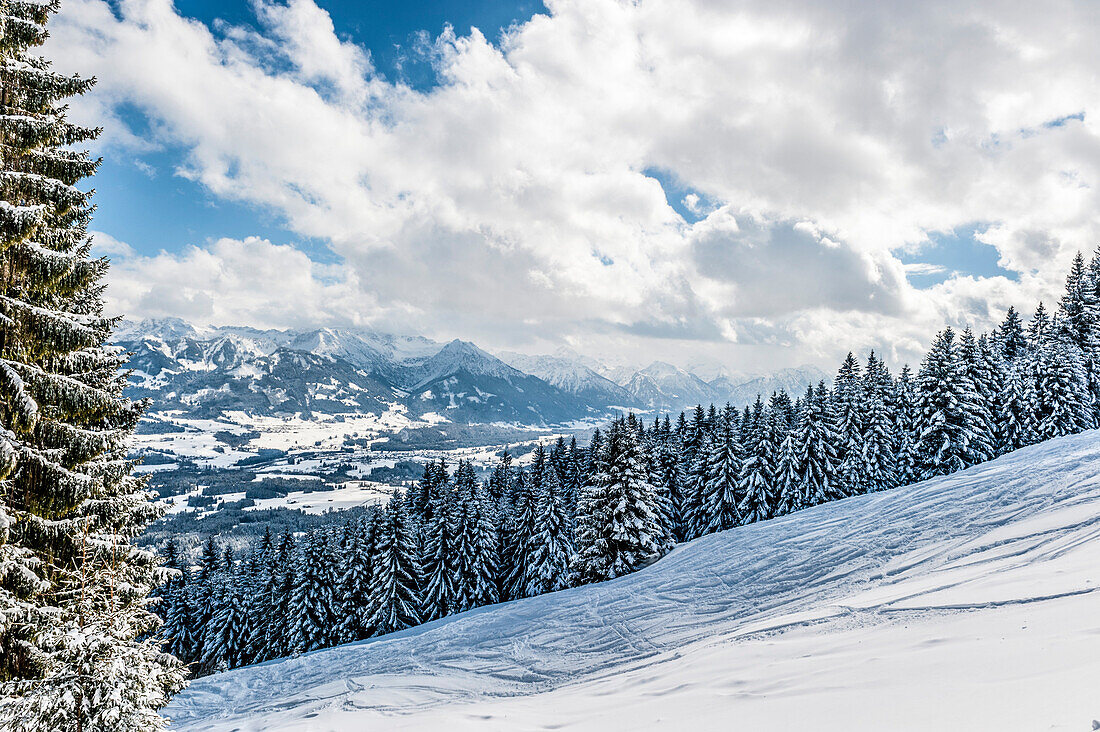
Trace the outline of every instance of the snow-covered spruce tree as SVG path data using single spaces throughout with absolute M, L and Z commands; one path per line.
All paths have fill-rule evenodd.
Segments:
M 969 454 L 968 461 L 971 465 L 991 459 L 994 455 L 994 423 L 991 411 L 994 394 L 999 390 L 992 374 L 988 373 L 985 367 L 978 342 L 968 326 L 959 339 L 959 358 L 963 373 L 973 388 L 974 398 L 965 405 L 969 412 L 968 421 L 971 426 L 971 435 L 968 450 Z
M 1043 303 L 1040 301 L 1027 328 L 1027 341 L 1029 346 L 1033 349 L 1038 349 L 1050 338 L 1054 335 L 1051 318 Z
M 684 454 L 685 467 L 685 476 L 682 493 L 682 513 L 684 530 L 683 539 L 689 541 L 706 534 L 709 521 L 705 505 L 709 478 L 714 472 L 711 467 L 711 461 L 715 459 L 717 438 L 703 430 L 700 444 L 694 451 L 694 458 Z
M 775 477 L 776 495 L 773 515 L 780 516 L 796 511 L 803 507 L 803 499 L 797 446 L 796 429 L 792 428 L 785 436 L 779 448 Z M 795 423 L 796 427 L 800 418 L 796 410 Z
M 1046 340 L 1038 350 L 1035 363 L 1036 386 L 1035 417 L 1035 431 L 1040 440 L 1076 433 L 1094 426 L 1093 412 L 1083 354 L 1077 346 L 1052 337 Z
M 224 569 L 215 592 L 213 610 L 203 632 L 203 655 L 200 666 L 209 673 L 224 671 L 244 665 L 249 662 L 249 621 L 246 590 L 247 576 L 238 568 L 230 566 Z
M 253 549 L 248 564 L 248 576 L 246 580 L 248 584 L 249 633 L 248 644 L 250 657 L 249 664 L 266 660 L 265 651 L 268 626 L 276 603 L 275 592 L 274 560 L 276 552 L 275 539 L 268 527 L 259 543 Z
M 569 586 L 569 566 L 573 551 L 573 527 L 567 512 L 564 490 L 556 472 L 549 461 L 545 461 L 541 469 L 542 474 L 539 480 L 536 509 L 536 524 L 537 532 L 530 560 L 532 565 L 529 577 L 531 582 L 526 589 L 530 596 L 564 589 Z
M 684 435 L 682 439 L 685 459 L 689 464 L 694 464 L 704 444 L 704 440 L 713 432 L 708 426 L 706 412 L 700 403 L 695 408 L 690 423 L 685 423 Z
M 289 624 L 291 602 L 296 574 L 297 543 L 292 533 L 286 531 L 280 539 L 275 556 L 271 580 L 275 591 L 271 605 L 271 615 L 264 624 L 264 645 L 260 653 L 264 659 L 283 657 L 293 652 L 291 630 Z
M 1006 364 L 1001 394 L 997 398 L 997 411 L 995 415 L 995 449 L 998 455 L 1032 444 L 1038 440 L 1036 417 L 1037 409 L 1036 398 L 1036 365 L 1026 350 L 1018 357 Z
M 580 582 L 600 581 L 628 574 L 671 549 L 671 539 L 660 523 L 653 487 L 646 480 L 632 418 L 614 423 L 607 437 L 602 471 L 586 489 L 578 508 L 577 552 L 574 562 L 576 576 Z
M 1024 353 L 1027 349 L 1028 345 L 1022 321 L 1016 309 L 1010 306 L 1002 323 L 994 332 L 993 339 L 1000 349 L 1002 358 L 1007 361 L 1011 361 Z
M 416 544 L 402 498 L 395 495 L 388 502 L 379 520 L 370 601 L 372 613 L 368 624 L 382 635 L 419 624 L 421 620 L 422 599 L 420 581 L 421 572 Z
M 335 573 L 336 561 L 325 530 L 319 529 L 309 533 L 301 543 L 296 563 L 288 610 L 289 643 L 292 653 L 303 653 L 332 645 L 335 641 L 338 627 L 335 591 L 336 581 Z
M 919 440 L 919 408 L 916 395 L 916 389 L 910 368 L 907 363 L 902 369 L 895 383 L 893 404 L 894 422 L 893 426 L 895 439 L 893 450 L 897 475 L 898 485 L 905 485 L 919 480 L 921 473 L 920 460 L 918 452 Z
M 938 334 L 925 358 L 918 376 L 919 429 L 918 452 L 920 458 L 922 479 L 951 473 L 978 462 L 985 449 L 982 425 L 978 423 L 977 394 L 966 371 L 954 330 L 947 327 Z
M 863 429 L 863 395 L 861 369 L 853 354 L 849 352 L 841 366 L 834 382 L 832 403 L 836 424 L 836 431 L 839 438 L 837 445 L 837 484 L 844 495 L 853 495 L 861 492 L 861 478 L 860 473 L 863 451 L 862 447 Z
M 166 725 L 157 712 L 183 684 L 183 667 L 161 649 L 150 591 L 168 577 L 154 554 L 130 542 L 158 513 L 126 458 L 126 443 L 142 408 L 122 396 L 124 354 L 105 345 L 116 322 L 101 315 L 106 260 L 89 259 L 90 194 L 76 186 L 98 166 L 80 146 L 98 133 L 67 121 L 65 99 L 86 92 L 93 80 L 58 75 L 30 50 L 45 41 L 47 21 L 57 3 L 5 0 L 0 3 L 0 256 L 4 274 L 0 302 L 0 728 L 19 730 L 145 731 Z
M 501 510 L 510 505 L 513 474 L 512 456 L 506 449 L 490 474 L 488 485 L 488 492 Z
M 893 412 L 894 392 L 893 381 L 885 364 L 873 351 L 869 355 L 863 381 L 864 404 L 859 475 L 859 489 L 861 493 L 873 492 L 894 487 L 898 484 L 897 458 L 894 451 L 896 442 L 895 431 L 895 416 Z
M 190 595 L 191 587 L 191 576 L 187 561 L 171 539 L 166 546 L 165 565 L 179 573 L 163 585 L 160 594 L 162 599 L 157 611 L 164 621 L 161 632 L 166 644 L 166 650 L 178 659 L 185 663 L 195 660 L 194 651 L 196 644 L 194 636 L 195 626 Z
M 453 547 L 454 523 L 454 493 L 449 481 L 443 482 L 440 475 L 441 482 L 437 483 L 428 500 L 428 506 L 421 529 L 422 535 L 422 561 L 424 588 L 424 606 L 422 614 L 425 622 L 441 618 L 451 613 L 454 599 L 454 551 Z
M 772 507 L 776 502 L 774 485 L 778 446 L 774 442 L 775 436 L 771 415 L 758 395 L 752 411 L 751 427 L 744 435 L 744 459 L 739 477 L 738 490 L 740 501 L 738 507 L 740 523 L 752 523 L 770 518 Z
M 498 540 L 495 517 L 495 507 L 487 489 L 479 486 L 472 466 L 467 462 L 460 465 L 455 475 L 456 511 L 455 544 L 455 595 L 454 612 L 461 612 L 478 606 L 495 603 L 498 599 L 497 565 Z
M 533 556 L 538 539 L 538 507 L 539 485 L 542 474 L 542 464 L 545 460 L 545 455 L 540 445 L 536 450 L 534 462 L 529 473 L 520 472 L 515 482 L 514 499 L 509 528 L 508 547 L 511 574 L 508 585 L 508 598 L 515 599 L 531 596 L 529 590 L 534 584 L 534 569 Z
M 1086 266 L 1082 254 L 1077 252 L 1066 281 L 1065 293 L 1060 303 L 1058 319 L 1057 335 L 1066 345 L 1075 346 L 1080 352 L 1090 404 L 1090 411 L 1094 422 L 1100 408 L 1100 300 L 1093 277 L 1094 266 L 1100 266 L 1100 259 L 1092 266 Z
M 713 437 L 706 440 L 707 451 L 703 467 L 705 481 L 700 485 L 701 493 L 699 508 L 700 516 L 697 522 L 700 535 L 733 528 L 741 522 L 739 485 L 743 459 L 742 444 L 736 430 L 737 411 L 727 406 L 719 418 L 719 424 Z
M 816 388 L 808 387 L 804 402 L 804 407 L 794 438 L 795 462 L 794 471 L 797 476 L 800 495 L 796 503 L 802 508 L 845 497 L 837 481 L 837 471 L 836 444 L 840 441 L 834 427 L 836 421 L 832 411 L 828 388 L 822 380 Z
M 670 422 L 667 415 L 656 440 L 656 456 L 651 462 L 651 482 L 656 489 L 658 506 L 663 524 L 672 534 L 676 541 L 685 541 L 685 527 L 683 517 L 683 502 L 685 477 L 679 438 L 671 429 Z
M 512 556 L 511 538 L 512 534 L 512 512 L 515 483 L 515 474 L 512 455 L 506 449 L 488 479 L 487 490 L 493 504 L 492 516 L 497 543 L 495 554 L 496 599 L 500 601 L 511 599 L 509 595 L 512 572 L 511 560 Z M 579 479 L 583 480 L 586 473 L 586 463 L 582 462 L 581 467 L 582 474 Z
M 774 417 L 773 422 L 778 435 L 777 443 L 781 443 L 786 435 L 796 424 L 797 414 L 793 403 L 788 393 L 782 389 L 773 393 L 769 401 L 769 408 Z
M 567 512 L 571 520 L 574 515 L 577 497 L 582 478 L 582 454 L 577 444 L 576 437 L 572 436 L 562 466 L 559 470 L 559 478 L 562 484 Z
M 370 594 L 374 551 L 375 513 L 348 528 L 347 540 L 340 556 L 337 592 L 340 610 L 337 631 L 337 643 L 348 643 L 370 637 L 372 629 L 369 623 L 370 609 Z
M 1067 276 L 1064 294 L 1059 304 L 1058 321 L 1058 331 L 1064 340 L 1077 346 L 1086 354 L 1095 346 L 1095 335 L 1099 318 L 1097 293 L 1082 255 L 1079 251 L 1073 260 L 1070 271 Z

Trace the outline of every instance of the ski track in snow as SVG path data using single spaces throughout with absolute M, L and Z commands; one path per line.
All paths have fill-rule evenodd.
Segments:
M 1100 594 L 1100 431 L 1039 444 L 948 477 L 838 502 L 695 540 L 633 576 L 472 611 L 392 635 L 195 680 L 166 710 L 179 730 L 537 729 L 991 729 L 1089 729 L 1100 713 Z

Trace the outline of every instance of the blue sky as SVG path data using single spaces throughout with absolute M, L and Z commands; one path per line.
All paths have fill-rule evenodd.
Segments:
M 135 317 L 176 316 L 207 323 L 284 327 L 359 325 L 474 341 L 489 348 L 551 353 L 563 344 L 592 355 L 636 361 L 720 361 L 739 371 L 813 361 L 828 366 L 848 350 L 875 349 L 897 362 L 914 357 L 945 322 L 989 329 L 1010 304 L 1027 313 L 1038 300 L 1055 298 L 1071 256 L 1100 240 L 1100 95 L 1093 81 L 1100 51 L 1063 29 L 1100 25 L 1100 6 L 1015 7 L 979 0 L 963 16 L 935 4 L 888 5 L 834 0 L 559 0 L 551 2 L 410 2 L 66 0 L 46 50 L 62 69 L 98 76 L 96 90 L 73 105 L 73 117 L 105 124 L 95 223 L 114 262 L 107 296 L 112 310 Z

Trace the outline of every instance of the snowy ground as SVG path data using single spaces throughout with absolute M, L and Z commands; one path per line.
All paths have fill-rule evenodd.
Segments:
M 1100 713 L 1100 435 L 1092 432 L 1035 446 L 946 478 L 822 507 L 694 541 L 642 572 L 610 582 L 473 611 L 399 634 L 199 679 L 166 710 L 182 730 L 546 730 L 950 730 L 1090 730 Z

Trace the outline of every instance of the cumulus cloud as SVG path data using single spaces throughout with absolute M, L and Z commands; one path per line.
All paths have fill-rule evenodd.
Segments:
M 128 247 L 128 256 L 114 260 L 111 276 L 111 308 L 115 315 L 138 313 L 148 317 L 179 317 L 193 322 L 220 325 L 247 323 L 262 327 L 307 327 L 320 323 L 340 325 L 371 325 L 369 319 L 359 314 L 370 313 L 373 303 L 364 299 L 353 272 L 341 267 L 318 265 L 302 252 L 290 246 L 273 244 L 265 239 L 250 237 L 243 240 L 221 239 L 203 247 L 192 246 L 177 254 L 162 252 L 153 256 L 139 256 Z
M 255 204 L 281 218 L 292 231 L 325 241 L 342 265 L 324 274 L 303 253 L 264 242 L 220 242 L 176 254 L 120 258 L 110 294 L 127 312 L 290 324 L 307 320 L 393 322 L 434 334 L 474 338 L 488 345 L 532 349 L 556 343 L 641 357 L 711 355 L 753 366 L 873 346 L 909 358 L 945 319 L 987 327 L 1000 306 L 1052 295 L 1073 249 L 1090 247 L 1100 236 L 1098 94 L 1094 79 L 1100 51 L 1085 29 L 1098 27 L 1100 7 L 1085 3 L 864 3 L 764 0 L 717 4 L 703 0 L 557 0 L 494 46 L 478 30 L 465 37 L 448 30 L 431 43 L 439 84 L 424 93 L 388 81 L 374 69 L 368 53 L 337 34 L 328 15 L 310 0 L 257 1 L 257 28 L 209 27 L 178 15 L 169 0 L 68 0 L 54 27 L 52 55 L 67 69 L 96 74 L 101 81 L 81 112 L 117 120 L 117 110 L 137 108 L 151 121 L 151 141 L 121 127 L 107 142 L 131 154 L 162 143 L 187 151 L 179 172 L 224 198 Z M 956 274 L 930 289 L 913 289 L 895 252 L 926 246 L 929 236 L 977 221 L 988 222 L 978 233 L 1019 281 Z M 246 272 L 248 258 L 273 256 L 299 259 L 300 278 L 276 288 Z M 648 169 L 666 170 L 693 192 L 682 203 L 704 219 L 685 223 Z M 293 311 L 283 305 L 289 294 L 320 299 Z M 171 294 L 172 270 L 190 287 Z

